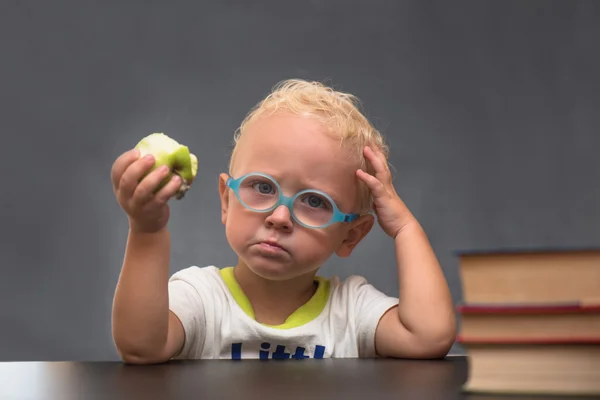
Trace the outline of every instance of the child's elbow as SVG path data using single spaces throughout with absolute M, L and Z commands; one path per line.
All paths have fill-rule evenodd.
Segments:
M 446 356 L 449 352 L 454 344 L 456 340 L 456 330 L 454 326 L 449 326 L 448 328 L 441 331 L 429 338 L 427 345 L 425 346 L 431 358 L 442 358 Z
M 455 342 L 456 336 L 455 334 L 448 334 L 432 342 L 429 347 L 431 358 L 444 358 L 448 354 Z
M 117 347 L 117 352 L 119 357 L 123 363 L 128 364 L 141 365 L 154 364 L 158 364 L 166 362 L 171 359 L 165 354 L 154 354 L 146 353 L 131 351 L 125 351 Z
M 448 325 L 435 330 L 429 331 L 427 335 L 422 335 L 417 339 L 418 347 L 420 350 L 420 358 L 429 358 L 434 359 L 443 358 L 448 354 L 455 342 L 457 337 L 455 324 L 448 324 Z
M 119 355 L 124 364 L 128 364 L 139 365 L 158 364 L 166 362 L 170 360 L 163 357 L 155 357 L 143 356 L 132 354 L 120 353 Z

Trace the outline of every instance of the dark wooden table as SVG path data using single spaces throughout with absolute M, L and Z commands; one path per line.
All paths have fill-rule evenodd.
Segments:
M 85 400 L 108 399 L 146 400 L 159 399 L 258 399 L 262 400 L 315 399 L 364 399 L 368 400 L 385 399 L 423 400 L 430 399 L 502 399 L 502 396 L 482 396 L 462 393 L 461 388 L 467 377 L 467 360 L 463 357 L 449 357 L 443 360 L 428 361 L 383 359 L 379 360 L 360 359 L 248 360 L 241 361 L 223 360 L 172 361 L 164 364 L 144 366 L 128 365 L 118 362 L 0 362 L 0 400 Z M 524 399 L 527 397 L 507 396 L 511 400 Z

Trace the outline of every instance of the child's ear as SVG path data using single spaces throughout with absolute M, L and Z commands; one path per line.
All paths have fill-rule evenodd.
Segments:
M 351 222 L 351 227 L 348 232 L 346 237 L 337 250 L 336 253 L 339 257 L 348 257 L 360 241 L 369 233 L 373 226 L 375 221 L 373 215 L 368 214 L 360 217 L 355 221 Z
M 224 225 L 226 224 L 227 215 L 229 202 L 229 189 L 226 183 L 228 178 L 228 174 L 221 173 L 219 177 L 219 191 L 221 203 L 221 218 Z

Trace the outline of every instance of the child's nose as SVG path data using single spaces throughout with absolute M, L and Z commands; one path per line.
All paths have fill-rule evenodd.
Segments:
M 283 205 L 280 205 L 267 216 L 265 222 L 268 227 L 290 231 L 292 228 L 292 219 L 291 214 L 289 208 Z

